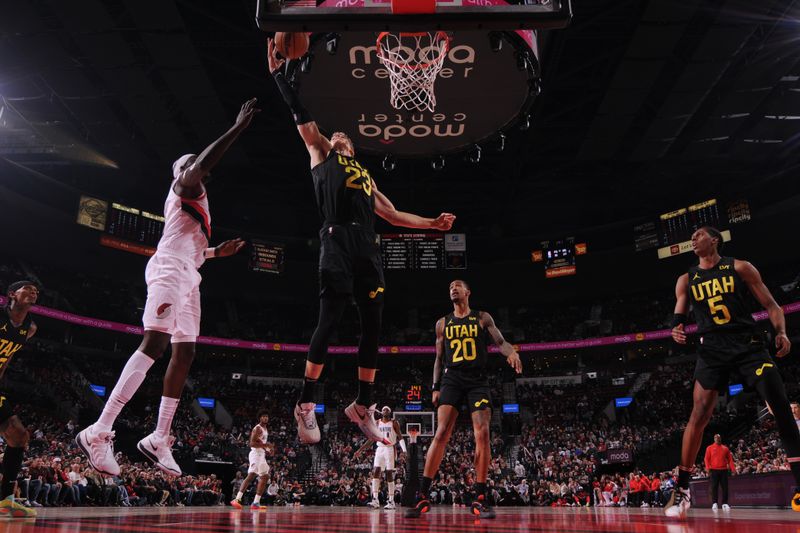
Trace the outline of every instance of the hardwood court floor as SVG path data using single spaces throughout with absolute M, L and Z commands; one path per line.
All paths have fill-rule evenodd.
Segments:
M 726 513 L 702 509 L 692 510 L 687 520 L 683 522 L 666 518 L 660 509 L 548 508 L 499 508 L 495 520 L 477 520 L 464 509 L 443 506 L 434 508 L 420 519 L 405 519 L 402 507 L 394 511 L 332 507 L 272 508 L 261 512 L 239 511 L 226 507 L 152 508 L 75 508 L 41 509 L 36 520 L 9 519 L 0 521 L 0 533 L 28 532 L 124 532 L 147 531 L 157 533 L 259 532 L 292 533 L 319 532 L 344 533 L 484 533 L 573 532 L 578 533 L 599 532 L 672 533 L 706 532 L 767 533 L 800 532 L 800 514 L 787 510 L 767 510 L 735 509 Z

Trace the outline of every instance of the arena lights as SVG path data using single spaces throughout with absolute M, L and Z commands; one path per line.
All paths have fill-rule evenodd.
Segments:
M 519 129 L 522 131 L 526 131 L 530 128 L 531 122 L 531 118 L 529 114 L 525 114 L 520 118 Z
M 519 71 L 523 71 L 527 70 L 529 65 L 530 65 L 530 61 L 529 56 L 527 52 L 519 52 L 515 54 L 516 56 L 516 66 Z
M 339 41 L 341 36 L 337 33 L 330 33 L 326 35 L 326 50 L 328 54 L 333 55 L 337 53 Z
M 302 57 L 300 65 L 300 69 L 302 73 L 306 74 L 310 72 L 314 56 L 312 53 L 308 53 Z
M 489 32 L 490 48 L 491 46 L 492 51 L 496 53 L 502 51 L 503 41 L 503 37 L 501 32 L 492 31 L 494 32 Z
M 471 150 L 467 153 L 466 159 L 471 163 L 476 164 L 480 162 L 482 153 L 482 149 L 479 145 L 475 144 Z
M 394 157 L 390 154 L 386 154 L 382 162 L 383 169 L 387 172 L 392 172 L 396 167 L 396 161 Z
M 439 171 L 443 169 L 445 165 L 445 160 L 444 156 L 439 155 L 436 159 L 435 157 L 431 162 L 431 166 L 434 171 Z
M 506 136 L 503 132 L 499 132 L 498 135 L 497 139 L 497 143 L 495 146 L 495 151 L 499 153 L 504 151 L 506 140 Z

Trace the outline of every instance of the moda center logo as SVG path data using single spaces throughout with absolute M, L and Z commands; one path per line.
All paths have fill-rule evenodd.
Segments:
M 518 118 L 523 107 L 532 101 L 528 72 L 517 67 L 517 50 L 531 50 L 524 40 L 510 37 L 499 52 L 493 51 L 486 31 L 455 32 L 434 86 L 436 105 L 433 111 L 403 111 L 392 108 L 390 74 L 379 58 L 376 44 L 377 34 L 372 32 L 341 32 L 336 54 L 326 52 L 324 38 L 313 42 L 310 66 L 296 71 L 298 90 L 304 103 L 322 130 L 328 134 L 338 130 L 348 133 L 359 151 L 400 156 L 426 156 L 462 150 L 491 137 Z M 419 50 L 404 41 L 391 50 L 415 62 L 425 57 L 431 48 Z
M 458 137 L 464 134 L 468 116 L 466 112 L 446 113 L 436 113 L 417 112 L 405 113 L 398 112 L 389 114 L 385 113 L 366 114 L 362 113 L 358 119 L 358 135 L 370 138 L 376 138 L 384 144 L 392 144 L 397 138 L 408 136 L 419 139 L 431 136 L 440 137 Z M 353 79 L 360 80 L 370 76 L 380 80 L 386 80 L 387 88 L 389 83 L 389 71 L 381 65 L 376 46 L 355 45 L 349 48 L 348 56 L 351 67 L 350 73 Z M 472 46 L 462 44 L 451 47 L 448 51 L 444 66 L 439 73 L 437 81 L 454 78 L 467 79 L 475 68 L 476 52 Z M 408 46 L 398 45 L 391 50 L 409 59 L 409 64 L 423 63 L 426 57 L 432 57 L 439 51 L 432 46 L 415 49 Z

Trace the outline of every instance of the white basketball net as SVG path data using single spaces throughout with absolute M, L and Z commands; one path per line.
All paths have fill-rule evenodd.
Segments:
M 433 111 L 436 105 L 434 85 L 438 74 L 441 70 L 449 47 L 449 37 L 443 32 L 403 33 L 396 34 L 385 32 L 380 34 L 377 41 L 377 50 L 378 58 L 388 71 L 391 85 L 390 102 L 395 109 L 413 111 Z

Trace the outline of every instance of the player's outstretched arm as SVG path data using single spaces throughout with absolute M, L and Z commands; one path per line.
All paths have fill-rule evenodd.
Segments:
M 200 186 L 201 180 L 210 173 L 228 149 L 238 137 L 241 132 L 248 127 L 254 115 L 261 110 L 255 107 L 257 99 L 253 98 L 243 104 L 233 126 L 219 138 L 203 150 L 191 166 L 187 167 L 179 176 L 175 191 L 181 197 L 197 198 L 202 192 Z
M 285 63 L 285 59 L 278 57 L 278 55 L 274 40 L 270 38 L 268 42 L 268 60 L 269 70 L 281 94 L 291 111 L 299 133 L 305 144 L 310 156 L 312 168 L 325 160 L 332 147 L 330 141 L 320 133 L 317 125 L 300 101 L 296 92 L 279 68 Z
M 420 229 L 435 229 L 441 231 L 446 231 L 451 228 L 455 220 L 456 216 L 450 213 L 443 213 L 435 218 L 426 218 L 413 214 L 397 210 L 390 200 L 382 193 L 377 188 L 373 179 L 372 181 L 372 189 L 375 196 L 375 212 L 382 218 L 391 224 L 397 226 Z
M 685 344 L 687 339 L 684 329 L 687 321 L 687 314 L 689 306 L 688 293 L 688 274 L 684 274 L 678 278 L 675 291 L 676 295 L 676 303 L 673 316 L 671 323 L 671 334 L 674 341 L 680 344 Z
M 236 254 L 243 248 L 246 243 L 243 239 L 239 238 L 227 240 L 214 247 L 206 249 L 204 255 L 206 259 L 221 257 L 227 257 Z
M 480 317 L 480 323 L 487 331 L 501 352 L 506 358 L 508 363 L 518 374 L 522 374 L 522 364 L 518 354 L 512 345 L 505 340 L 504 337 L 495 323 L 492 316 L 486 312 L 481 312 Z
M 783 310 L 777 303 L 769 290 L 764 283 L 758 270 L 750 263 L 746 261 L 735 260 L 734 267 L 737 273 L 744 281 L 753 295 L 768 313 L 769 318 L 775 331 L 775 340 L 777 351 L 776 356 L 783 357 L 789 353 L 791 348 L 791 343 L 786 333 L 786 327 L 785 318 Z
M 444 331 L 445 319 L 440 317 L 435 326 L 435 332 L 436 336 L 435 349 L 436 356 L 433 369 L 432 392 L 432 402 L 434 406 L 438 408 L 438 404 L 440 392 L 440 383 L 442 374 L 442 370 L 444 351 Z

